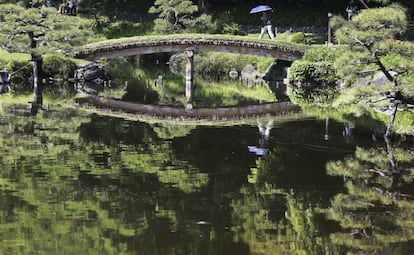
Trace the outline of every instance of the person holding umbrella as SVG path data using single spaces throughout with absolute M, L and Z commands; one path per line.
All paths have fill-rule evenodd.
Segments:
M 266 32 L 269 34 L 270 39 L 274 40 L 274 36 L 273 29 L 270 16 L 268 11 L 262 13 L 261 19 L 263 23 L 263 25 L 261 29 L 261 32 L 259 36 L 259 40 L 260 38 L 261 40 Z
M 262 39 L 265 33 L 267 32 L 272 40 L 275 38 L 273 31 L 271 19 L 270 14 L 269 12 L 273 10 L 272 9 L 270 6 L 266 5 L 259 5 L 252 9 L 251 9 L 250 13 L 260 13 L 262 14 L 261 18 L 262 22 L 261 32 L 259 36 L 259 39 Z

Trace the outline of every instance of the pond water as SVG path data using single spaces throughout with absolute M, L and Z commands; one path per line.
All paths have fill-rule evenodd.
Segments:
M 26 107 L 2 105 L 0 112 L 0 197 L 0 254 L 163 254 L 249 255 L 254 254 L 409 254 L 414 248 L 414 163 L 413 142 L 410 138 L 396 137 L 387 144 L 376 129 L 301 116 L 289 117 L 269 117 L 258 119 L 265 126 L 261 134 L 255 120 L 250 124 L 223 126 L 197 126 L 191 123 L 159 122 L 144 122 L 100 115 L 76 109 L 52 107 L 32 117 Z

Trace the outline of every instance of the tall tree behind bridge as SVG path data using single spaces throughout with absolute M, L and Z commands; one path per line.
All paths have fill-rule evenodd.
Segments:
M 18 52 L 42 54 L 47 53 L 59 53 L 64 54 L 72 52 L 76 47 L 93 40 L 93 34 L 90 28 L 90 24 L 75 16 L 62 15 L 56 12 L 56 8 L 31 8 L 27 9 L 21 6 L 12 4 L 0 5 L 0 12 L 2 13 L 3 21 L 0 27 L 0 48 L 13 52 Z M 32 45 L 34 39 L 36 46 Z
M 109 22 L 108 16 L 112 14 L 110 14 L 110 3 L 114 1 L 106 0 L 84 0 L 79 2 L 79 14 L 80 14 L 89 18 L 92 18 L 95 22 L 94 27 L 99 31 L 101 31 L 103 27 Z
M 79 2 L 79 12 L 82 16 L 90 18 L 95 20 L 95 25 L 98 31 L 104 28 L 110 21 L 114 20 L 125 19 L 129 20 L 138 21 L 135 19 L 136 15 L 146 17 L 142 14 L 147 14 L 148 10 L 154 2 L 154 0 L 90 0 L 83 0 Z
M 210 31 L 215 27 L 210 16 L 206 14 L 202 14 L 198 16 L 198 6 L 192 3 L 192 1 L 186 0 L 156 0 L 153 6 L 149 9 L 149 13 L 158 14 L 158 17 L 155 21 L 154 31 L 165 34 L 171 33 L 190 32 L 206 32 Z

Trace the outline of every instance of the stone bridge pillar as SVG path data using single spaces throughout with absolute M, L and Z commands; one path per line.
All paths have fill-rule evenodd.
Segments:
M 193 60 L 194 50 L 192 49 L 187 49 L 186 52 L 187 59 L 186 66 L 186 109 L 187 111 L 191 111 L 192 109 L 192 96 L 193 76 L 193 69 L 194 65 Z

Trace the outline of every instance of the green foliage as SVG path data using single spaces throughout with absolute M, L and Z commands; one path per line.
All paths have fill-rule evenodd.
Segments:
M 127 58 L 120 58 L 109 62 L 106 68 L 114 77 L 113 86 L 120 87 L 127 83 L 126 89 L 127 93 L 122 97 L 124 100 L 149 103 L 156 103 L 164 105 L 181 105 L 185 103 L 185 79 L 181 76 L 177 76 L 172 74 L 167 70 L 158 65 L 154 67 L 154 64 L 141 63 L 139 68 L 134 67 L 137 63 L 137 59 Z M 212 80 L 207 82 L 200 78 L 195 79 L 194 94 L 194 103 L 199 106 L 233 106 L 263 102 L 275 102 L 275 97 L 264 87 L 256 87 L 250 88 L 240 85 L 238 81 L 231 81 L 227 74 L 233 68 L 240 70 L 248 63 L 259 61 L 263 61 L 269 65 L 268 59 L 252 56 L 232 54 L 207 53 L 209 54 L 196 55 L 196 59 L 197 63 L 209 63 L 205 68 L 220 68 L 223 76 L 219 83 L 212 82 L 216 77 L 214 72 L 207 78 Z M 163 86 L 153 86 L 161 73 L 163 77 Z M 226 63 L 225 67 L 221 64 Z
M 24 1 L 20 0 L 0 0 L 0 4 L 17 4 L 22 5 Z
M 195 67 L 195 72 L 197 77 L 200 76 L 203 80 L 210 81 L 218 81 L 226 79 L 228 76 L 228 72 L 232 69 L 231 64 L 228 58 L 217 56 L 219 55 L 212 53 L 214 54 L 208 54 L 196 55 L 195 61 L 197 64 Z
M 365 43 L 373 43 L 391 38 L 394 33 L 403 33 L 406 31 L 408 24 L 404 9 L 399 6 L 395 5 L 388 7 L 367 9 L 362 11 L 353 17 L 352 22 L 347 22 L 342 18 L 337 17 L 333 19 L 331 25 L 335 30 L 335 37 L 342 43 L 354 43 L 356 39 Z
M 232 79 L 229 76 L 229 72 L 233 70 L 237 71 L 239 73 L 248 65 L 250 64 L 256 67 L 259 72 L 264 73 L 273 62 L 274 61 L 272 58 L 262 57 L 244 54 L 227 53 L 213 52 L 201 52 L 196 54 L 194 60 L 197 64 L 194 66 L 196 77 L 200 77 L 206 81 L 228 81 Z M 175 61 L 177 65 L 177 71 L 183 74 L 184 76 L 185 64 L 186 66 L 185 57 L 178 57 Z
M 342 17 L 335 16 L 330 21 L 330 26 L 334 27 L 337 42 L 349 44 L 349 46 L 333 47 L 327 47 L 335 50 L 309 50 L 303 58 L 305 62 L 297 61 L 292 65 L 290 76 L 294 82 L 304 82 L 317 80 L 319 75 L 327 77 L 332 82 L 340 78 L 343 85 L 332 102 L 333 106 L 337 109 L 344 109 L 355 116 L 372 115 L 372 118 L 387 122 L 387 118 L 379 118 L 368 109 L 366 102 L 380 97 L 379 93 L 389 90 L 390 86 L 370 87 L 369 85 L 374 75 L 379 72 L 383 65 L 384 69 L 398 72 L 399 90 L 409 97 L 413 97 L 412 73 L 411 75 L 413 52 L 411 42 L 391 40 L 391 36 L 397 33 L 404 33 L 407 27 L 407 19 L 404 9 L 396 5 L 392 5 L 387 7 L 363 10 L 353 18 L 352 22 L 345 21 Z M 394 127 L 400 132 L 407 133 L 410 128 L 402 128 L 397 120 Z M 413 123 L 411 117 L 403 121 L 409 126 Z M 368 87 L 350 88 L 360 84 L 367 84 Z M 314 101 L 313 100 L 297 100 L 301 102 Z M 320 66 L 320 62 L 326 64 Z M 299 98 L 303 96 L 301 92 Z M 401 121 L 404 115 L 400 117 Z
M 246 86 L 240 86 L 238 82 L 228 82 L 223 84 L 223 82 L 218 83 L 214 82 L 197 82 L 195 86 L 196 86 L 194 93 L 194 101 L 195 105 L 203 107 L 218 107 L 239 106 L 256 104 L 268 102 L 275 102 L 276 100 L 274 95 L 270 93 L 266 87 L 262 86 L 254 87 L 250 88 Z
M 130 0 L 117 1 L 107 0 L 80 0 L 79 3 L 79 13 L 86 16 L 91 17 L 95 15 L 100 16 L 112 17 L 121 14 L 141 13 L 145 13 L 151 6 L 154 2 L 154 0 L 140 0 L 142 1 Z
M 312 79 L 314 72 L 314 64 L 313 62 L 305 61 L 297 61 L 292 64 L 292 65 L 290 69 L 288 79 L 292 82 L 297 83 L 308 82 L 312 81 Z
M 224 12 L 226 13 L 216 13 L 214 17 L 214 19 L 217 25 L 216 31 L 211 31 L 214 33 L 220 33 L 236 35 L 244 35 L 246 34 L 242 29 L 241 25 L 239 23 L 235 22 L 235 17 L 234 17 L 228 12 Z
M 344 47 L 339 46 L 335 47 L 316 47 L 306 51 L 303 57 L 303 60 L 319 62 L 334 62 L 336 58 L 343 54 L 345 50 L 348 50 Z
M 152 73 L 148 74 L 140 70 L 135 67 L 139 62 L 139 57 L 131 57 L 127 58 L 119 58 L 108 61 L 105 67 L 108 72 L 114 77 L 112 81 L 113 88 L 120 88 L 126 91 L 127 94 L 122 95 L 122 99 L 128 101 L 132 101 L 144 103 L 159 103 L 159 97 L 158 93 L 148 86 L 147 81 L 151 81 L 150 83 L 151 87 L 153 85 L 152 81 L 156 79 L 156 74 Z
M 313 33 L 309 33 L 299 32 L 293 33 L 293 35 L 289 30 L 282 33 L 280 32 L 276 34 L 276 36 L 275 40 L 278 42 L 282 42 L 295 43 L 311 45 L 314 44 L 322 44 L 325 42 L 325 38 L 322 36 L 318 34 Z
M 27 84 L 28 79 L 32 74 L 32 64 L 28 60 L 30 59 L 30 55 L 22 53 L 10 53 L 4 50 L 0 50 L 0 68 L 7 71 L 12 74 L 11 78 L 12 86 L 12 91 L 21 91 L 26 92 L 31 88 Z
M 293 34 L 292 34 L 290 38 L 290 42 L 295 43 L 306 43 L 305 36 L 306 35 L 302 32 L 297 32 Z
M 332 106 L 333 101 L 337 95 L 337 92 L 335 88 L 326 86 L 310 86 L 306 87 L 295 88 L 292 92 L 290 96 L 291 101 L 295 103 L 304 107 L 305 108 L 310 106 L 319 108 L 323 111 L 328 111 Z
M 391 247 L 396 243 L 412 239 L 412 223 L 408 215 L 412 215 L 412 201 L 405 198 L 403 186 L 412 184 L 413 180 L 412 171 L 412 164 L 414 160 L 413 154 L 402 148 L 396 148 L 386 140 L 386 146 L 377 148 L 366 149 L 359 147 L 355 150 L 355 154 L 340 161 L 331 162 L 327 163 L 327 172 L 332 175 L 343 176 L 345 181 L 347 192 L 338 194 L 332 199 L 329 211 L 329 216 L 340 224 L 344 231 L 359 229 L 362 231 L 354 234 L 362 237 L 350 242 L 339 241 L 338 237 L 344 234 L 338 233 L 331 235 L 333 242 L 353 250 L 355 254 L 378 253 L 379 250 L 385 254 L 397 252 L 385 250 L 381 247 Z M 368 231 L 375 226 L 381 226 L 382 231 Z M 398 169 L 398 179 L 393 175 Z M 395 231 L 399 233 L 394 235 Z
M 91 19 L 93 22 L 92 26 L 94 31 L 102 32 L 103 28 L 109 26 L 110 22 L 110 17 L 117 14 L 112 11 L 117 10 L 117 6 L 113 5 L 120 5 L 120 3 L 109 0 L 83 0 L 79 1 L 78 8 L 78 13 L 83 16 Z
M 288 78 L 294 83 L 306 83 L 322 85 L 334 85 L 338 79 L 339 75 L 338 76 L 337 71 L 332 64 L 337 57 L 341 55 L 343 51 L 340 47 L 338 48 L 323 47 L 319 47 L 314 49 L 309 50 L 304 54 L 303 60 L 295 61 L 292 65 L 290 69 Z
M 337 78 L 331 64 L 327 62 L 318 62 L 300 61 L 296 61 L 291 67 L 289 73 L 289 80 L 294 83 L 304 83 L 324 85 L 332 85 L 336 83 Z
M 232 23 L 223 23 L 222 26 L 222 33 L 226 34 L 239 35 L 244 35 L 244 32 L 242 32 L 240 25 L 234 22 L 230 22 Z
M 91 24 L 78 17 L 58 14 L 54 8 L 40 8 L 42 9 L 32 8 L 26 9 L 17 5 L 9 5 L 0 5 L 0 12 L 5 13 L 5 21 L 0 28 L 0 39 L 2 48 L 12 52 L 21 52 L 42 54 L 56 51 L 66 53 L 71 53 L 75 47 L 82 45 L 95 38 L 89 26 Z M 31 47 L 29 36 L 33 32 L 36 43 L 35 47 Z
M 186 21 L 185 28 L 186 26 L 185 32 L 196 33 L 211 33 L 216 31 L 216 25 L 211 16 L 207 14 L 201 14 L 200 16 L 192 19 L 187 22 Z
M 411 73 L 410 70 L 413 70 L 414 66 L 412 59 L 414 56 L 414 43 L 406 41 L 387 40 L 383 42 L 378 46 L 378 51 L 383 52 L 389 53 L 380 57 L 381 61 L 388 70 L 392 70 L 402 74 Z
M 62 98 L 72 96 L 76 93 L 73 87 L 73 84 L 68 83 L 68 79 L 73 77 L 75 71 L 77 67 L 76 63 L 72 59 L 64 57 L 60 55 L 56 54 L 46 54 L 43 59 L 43 71 L 46 77 L 48 77 L 61 81 L 50 82 L 46 82 L 43 86 L 43 93 L 48 96 L 52 98 Z
M 414 86 L 410 77 L 413 76 L 411 71 L 413 67 L 412 60 L 414 54 L 412 49 L 414 44 L 410 42 L 390 39 L 392 34 L 399 33 L 403 33 L 407 25 L 406 17 L 403 9 L 398 6 L 394 5 L 393 6 L 364 11 L 357 15 L 350 24 L 343 24 L 338 30 L 339 39 L 346 30 L 346 36 L 357 39 L 358 44 L 363 44 L 365 45 L 353 46 L 348 50 L 343 52 L 334 62 L 334 66 L 338 74 L 348 86 L 362 78 L 370 80 L 375 73 L 379 72 L 379 68 L 383 65 L 386 70 L 393 70 L 400 74 L 398 76 L 399 89 L 405 96 L 410 97 L 414 96 L 413 90 Z M 343 91 L 334 104 L 338 106 L 362 99 L 361 101 L 374 100 L 379 97 L 381 92 L 383 93 L 391 89 L 388 85 L 379 87 L 348 89 Z M 400 114 L 394 125 L 394 130 L 401 133 L 411 133 L 410 128 L 413 118 L 406 115 Z M 361 116 L 363 108 L 362 105 L 357 103 L 352 106 L 354 113 Z M 373 114 L 373 117 L 387 123 L 389 119 Z M 377 107 L 380 105 L 371 105 L 371 107 Z M 402 119 L 405 124 L 401 125 Z
M 168 139 L 172 139 L 180 137 L 184 137 L 188 135 L 195 127 L 195 125 L 184 125 L 165 123 L 159 123 L 161 124 L 157 124 L 152 127 L 154 131 L 157 135 L 159 137 L 166 140 Z
M 370 63 L 374 61 L 372 56 L 366 53 L 365 50 L 357 47 L 349 49 L 342 54 L 338 56 L 333 63 L 333 65 L 338 75 L 343 81 L 346 85 L 351 86 L 351 84 L 360 78 L 364 72 L 364 71 L 368 71 L 368 75 L 370 74 L 369 71 L 376 70 L 379 68 L 375 65 Z
M 73 77 L 74 72 L 77 67 L 73 60 L 69 58 L 67 58 L 57 54 L 49 54 L 44 56 L 44 63 L 43 70 L 47 75 L 52 77 L 66 80 Z
M 153 6 L 149 9 L 149 13 L 159 14 L 158 18 L 154 22 L 155 26 L 154 27 L 155 32 L 164 34 L 184 32 L 204 32 L 209 31 L 212 27 L 213 22 L 210 15 L 204 14 L 197 17 L 195 16 L 198 11 L 198 6 L 187 0 L 182 1 L 172 0 L 156 0 Z
M 5 51 L 0 51 L 0 67 L 12 74 L 12 90 L 18 93 L 27 93 L 31 91 L 31 87 L 29 84 L 32 74 L 32 63 L 28 61 L 30 59 L 30 55 L 22 53 L 9 53 Z M 72 59 L 63 57 L 63 56 L 56 54 L 46 54 L 43 59 L 43 70 L 46 76 L 54 78 L 66 80 L 69 78 L 73 77 L 74 70 L 76 69 L 76 63 Z M 46 94 L 53 93 L 57 91 L 53 92 L 56 83 L 51 84 L 46 84 L 46 87 L 49 87 L 49 93 L 46 90 Z
M 118 22 L 112 23 L 108 26 L 104 27 L 102 32 L 105 36 L 108 39 L 126 37 L 141 35 L 149 34 L 152 29 L 153 25 L 153 24 L 149 22 L 145 23 L 134 23 L 126 21 L 120 21 Z
M 0 148 L 3 152 L 0 161 L 2 172 L 0 179 L 3 205 L 8 205 L 2 207 L 0 232 L 4 241 L 0 243 L 0 253 L 5 254 L 28 254 L 34 252 L 42 254 L 133 254 L 137 251 L 132 248 L 127 248 L 130 238 L 144 238 L 153 239 L 160 230 L 160 224 L 168 231 L 170 222 L 176 221 L 174 215 L 177 210 L 166 203 L 156 201 L 155 196 L 176 193 L 172 196 L 186 197 L 185 193 L 193 193 L 205 186 L 209 180 L 208 175 L 191 166 L 180 158 L 176 158 L 169 141 L 160 141 L 150 127 L 132 122 L 116 123 L 118 131 L 112 130 L 113 126 L 105 121 L 94 120 L 93 115 L 70 108 L 64 108 L 60 105 L 41 112 L 36 116 L 30 116 L 26 106 L 11 106 L 1 105 L 6 114 L 1 114 L 0 135 Z M 105 142 L 109 130 L 114 136 L 109 139 L 120 139 L 116 149 Z M 150 188 L 136 189 L 130 187 L 145 184 L 146 177 L 151 183 Z M 98 136 L 84 136 L 89 130 Z M 12 115 L 10 111 L 19 111 L 21 115 Z M 132 178 L 124 178 L 127 171 Z M 170 213 L 164 213 L 165 208 L 170 208 Z M 13 210 L 6 209 L 13 203 Z M 33 125 L 43 128 L 32 129 Z M 172 166 L 166 167 L 167 160 Z M 85 181 L 86 171 L 89 178 Z M 105 234 L 111 232 L 110 237 Z M 99 123 L 94 126 L 94 121 Z M 77 184 L 76 190 L 73 183 Z M 160 163 L 154 164 L 155 160 Z

